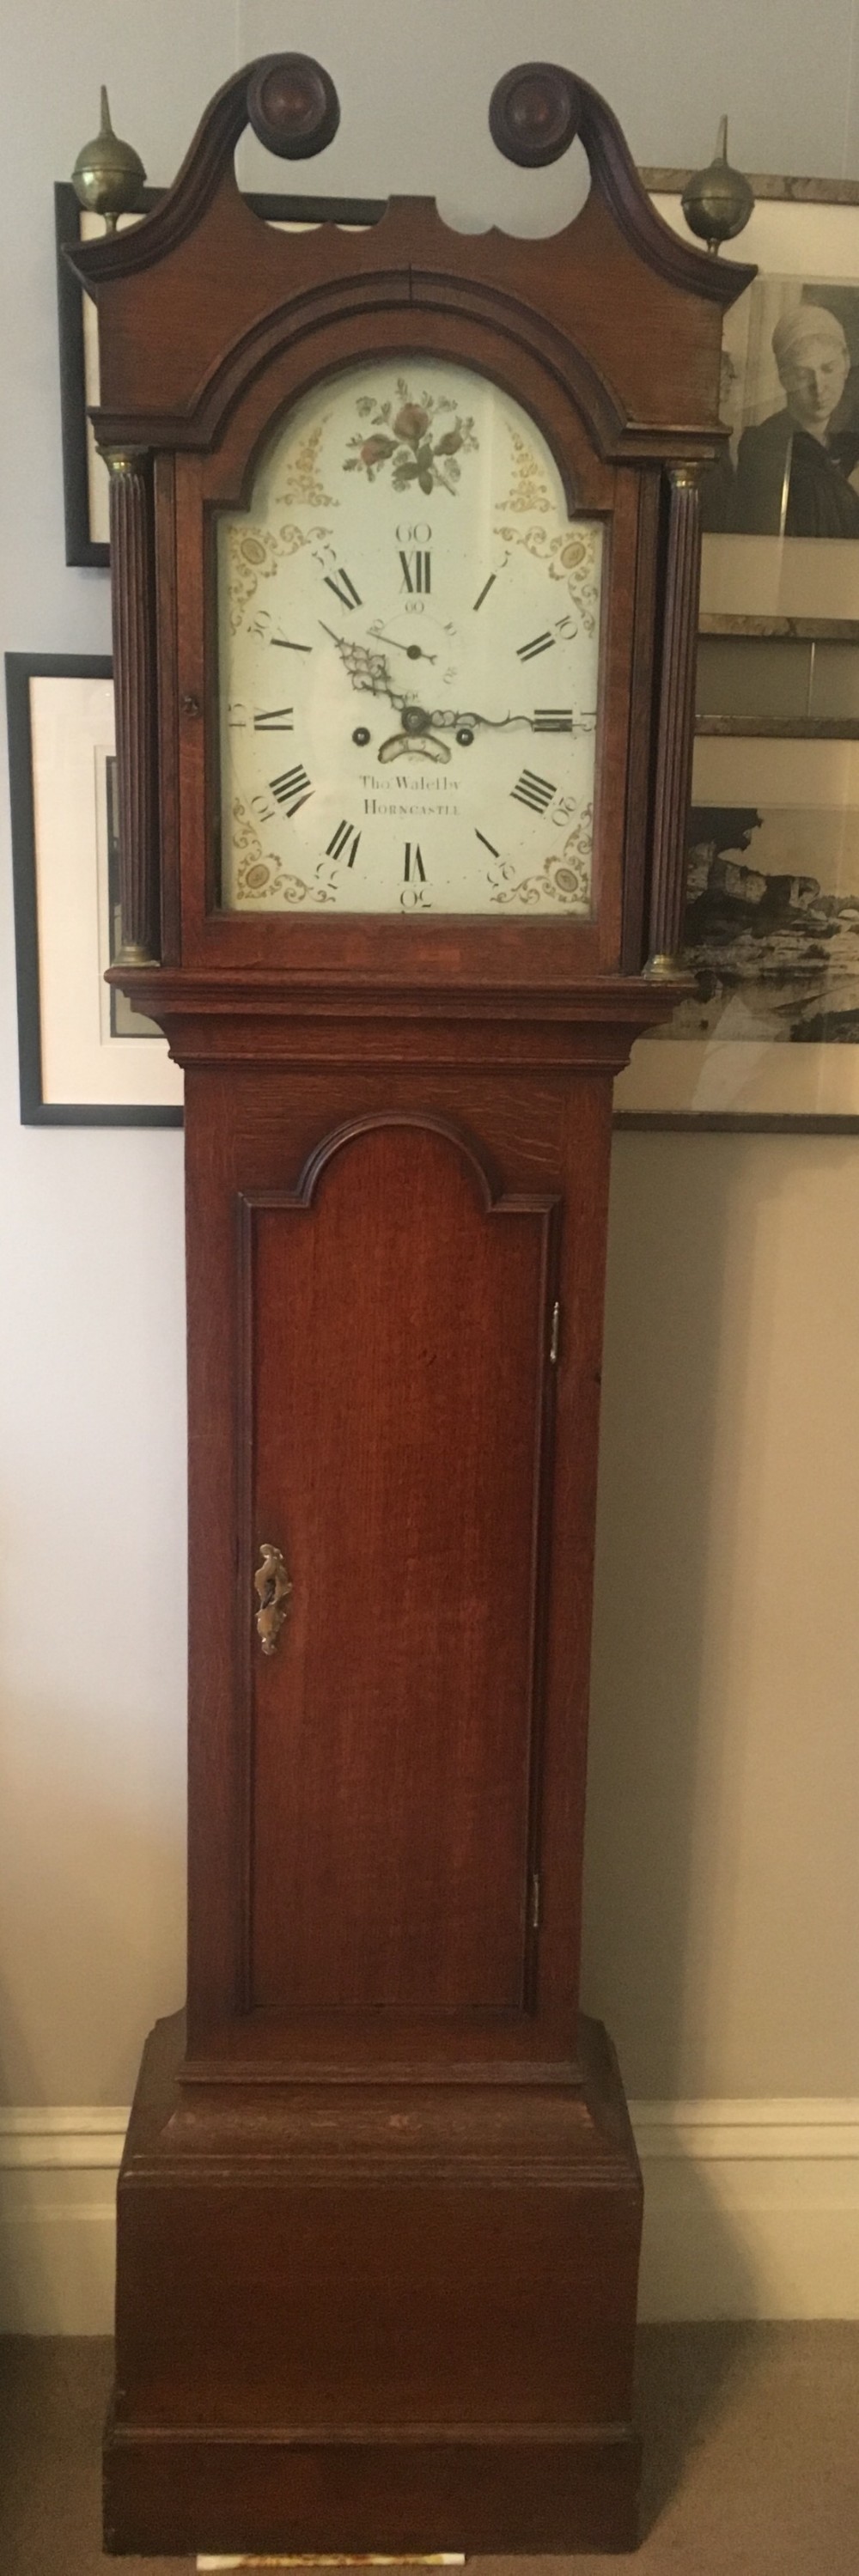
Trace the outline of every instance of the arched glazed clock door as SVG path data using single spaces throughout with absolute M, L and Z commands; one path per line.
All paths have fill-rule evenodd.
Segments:
M 419 352 L 324 377 L 286 413 L 256 466 L 246 509 L 217 513 L 221 905 L 228 910 L 481 915 L 492 921 L 590 917 L 604 521 L 579 510 L 572 520 L 559 468 L 532 415 L 474 369 Z
M 612 1077 L 676 990 L 692 716 L 699 467 L 717 452 L 720 313 L 749 275 L 683 247 L 653 213 L 606 103 L 565 71 L 528 64 L 498 84 L 491 131 L 513 160 L 553 158 L 579 133 L 592 169 L 587 204 L 552 242 L 452 234 L 429 201 L 393 199 L 376 225 L 276 231 L 239 197 L 232 154 L 245 122 L 286 158 L 322 149 L 338 121 L 334 85 L 305 57 L 279 55 L 238 73 L 212 103 L 175 185 L 143 224 L 73 255 L 99 310 L 102 404 L 96 428 L 110 467 L 124 932 L 115 980 L 164 1027 L 186 1075 L 190 1571 L 188 2004 L 148 2040 L 119 2185 L 116 2385 L 106 2444 L 106 2535 L 111 2549 L 403 2553 L 631 2546 L 639 2459 L 630 2401 L 642 2190 L 617 2065 L 604 2031 L 578 2009 L 589 1646 Z

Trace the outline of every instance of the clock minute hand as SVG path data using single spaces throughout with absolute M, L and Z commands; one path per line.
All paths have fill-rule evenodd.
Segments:
M 492 719 L 474 710 L 455 711 L 449 710 L 433 710 L 430 720 L 434 728 L 441 730 L 455 729 L 461 726 L 471 726 L 498 730 L 519 725 L 527 726 L 530 730 L 587 731 L 594 722 L 593 715 L 561 722 L 554 726 L 524 713 L 510 713 L 502 719 Z
M 449 730 L 464 726 L 482 727 L 488 729 L 500 729 L 519 724 L 533 725 L 533 719 L 525 715 L 509 714 L 502 719 L 491 719 L 473 710 L 458 711 L 448 709 L 432 711 L 430 721 L 433 727 L 440 730 Z

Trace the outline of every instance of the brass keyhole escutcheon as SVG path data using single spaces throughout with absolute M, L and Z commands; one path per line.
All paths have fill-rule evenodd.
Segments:
M 260 1562 L 254 1576 L 254 1586 L 259 1602 L 256 1624 L 264 1655 L 274 1654 L 279 1633 L 285 1619 L 293 1589 L 280 1549 L 268 1542 L 261 1542 Z

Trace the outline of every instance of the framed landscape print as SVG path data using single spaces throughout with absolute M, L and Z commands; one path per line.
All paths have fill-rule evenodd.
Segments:
M 87 410 L 99 401 L 97 314 L 93 302 L 83 291 L 63 256 L 65 244 L 100 237 L 104 230 L 103 217 L 82 210 L 71 182 L 54 183 L 57 271 L 66 563 L 72 566 L 107 567 L 109 563 L 108 473 L 97 451 Z M 297 230 L 330 219 L 358 229 L 377 220 L 384 210 L 382 202 L 248 193 L 247 203 L 262 220 Z M 141 191 L 141 215 L 153 209 L 165 191 L 147 187 Z M 140 214 L 120 217 L 120 230 L 139 221 Z
M 163 1034 L 104 983 L 105 970 L 115 956 L 119 934 L 115 755 L 111 663 L 102 657 L 33 656 L 6 655 L 21 1109 L 23 1123 L 86 1123 L 181 1124 L 182 1076 L 170 1059 Z
M 614 1086 L 619 1124 L 859 1128 L 859 725 L 850 732 L 709 733 L 695 740 L 685 948 L 697 990 L 659 1034 L 636 1044 L 629 1069 Z

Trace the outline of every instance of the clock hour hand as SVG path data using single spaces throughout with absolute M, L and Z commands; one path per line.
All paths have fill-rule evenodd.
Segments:
M 404 704 L 403 694 L 392 687 L 386 657 L 364 645 L 338 635 L 321 619 L 322 629 L 334 643 L 354 688 L 386 697 L 396 709 Z
M 379 747 L 377 756 L 380 762 L 388 762 L 405 754 L 424 756 L 446 764 L 450 758 L 449 748 L 434 736 L 430 715 L 392 687 L 385 657 L 360 644 L 338 636 L 325 622 L 319 622 L 335 644 L 354 687 L 386 697 L 400 717 L 402 731 L 388 737 Z

